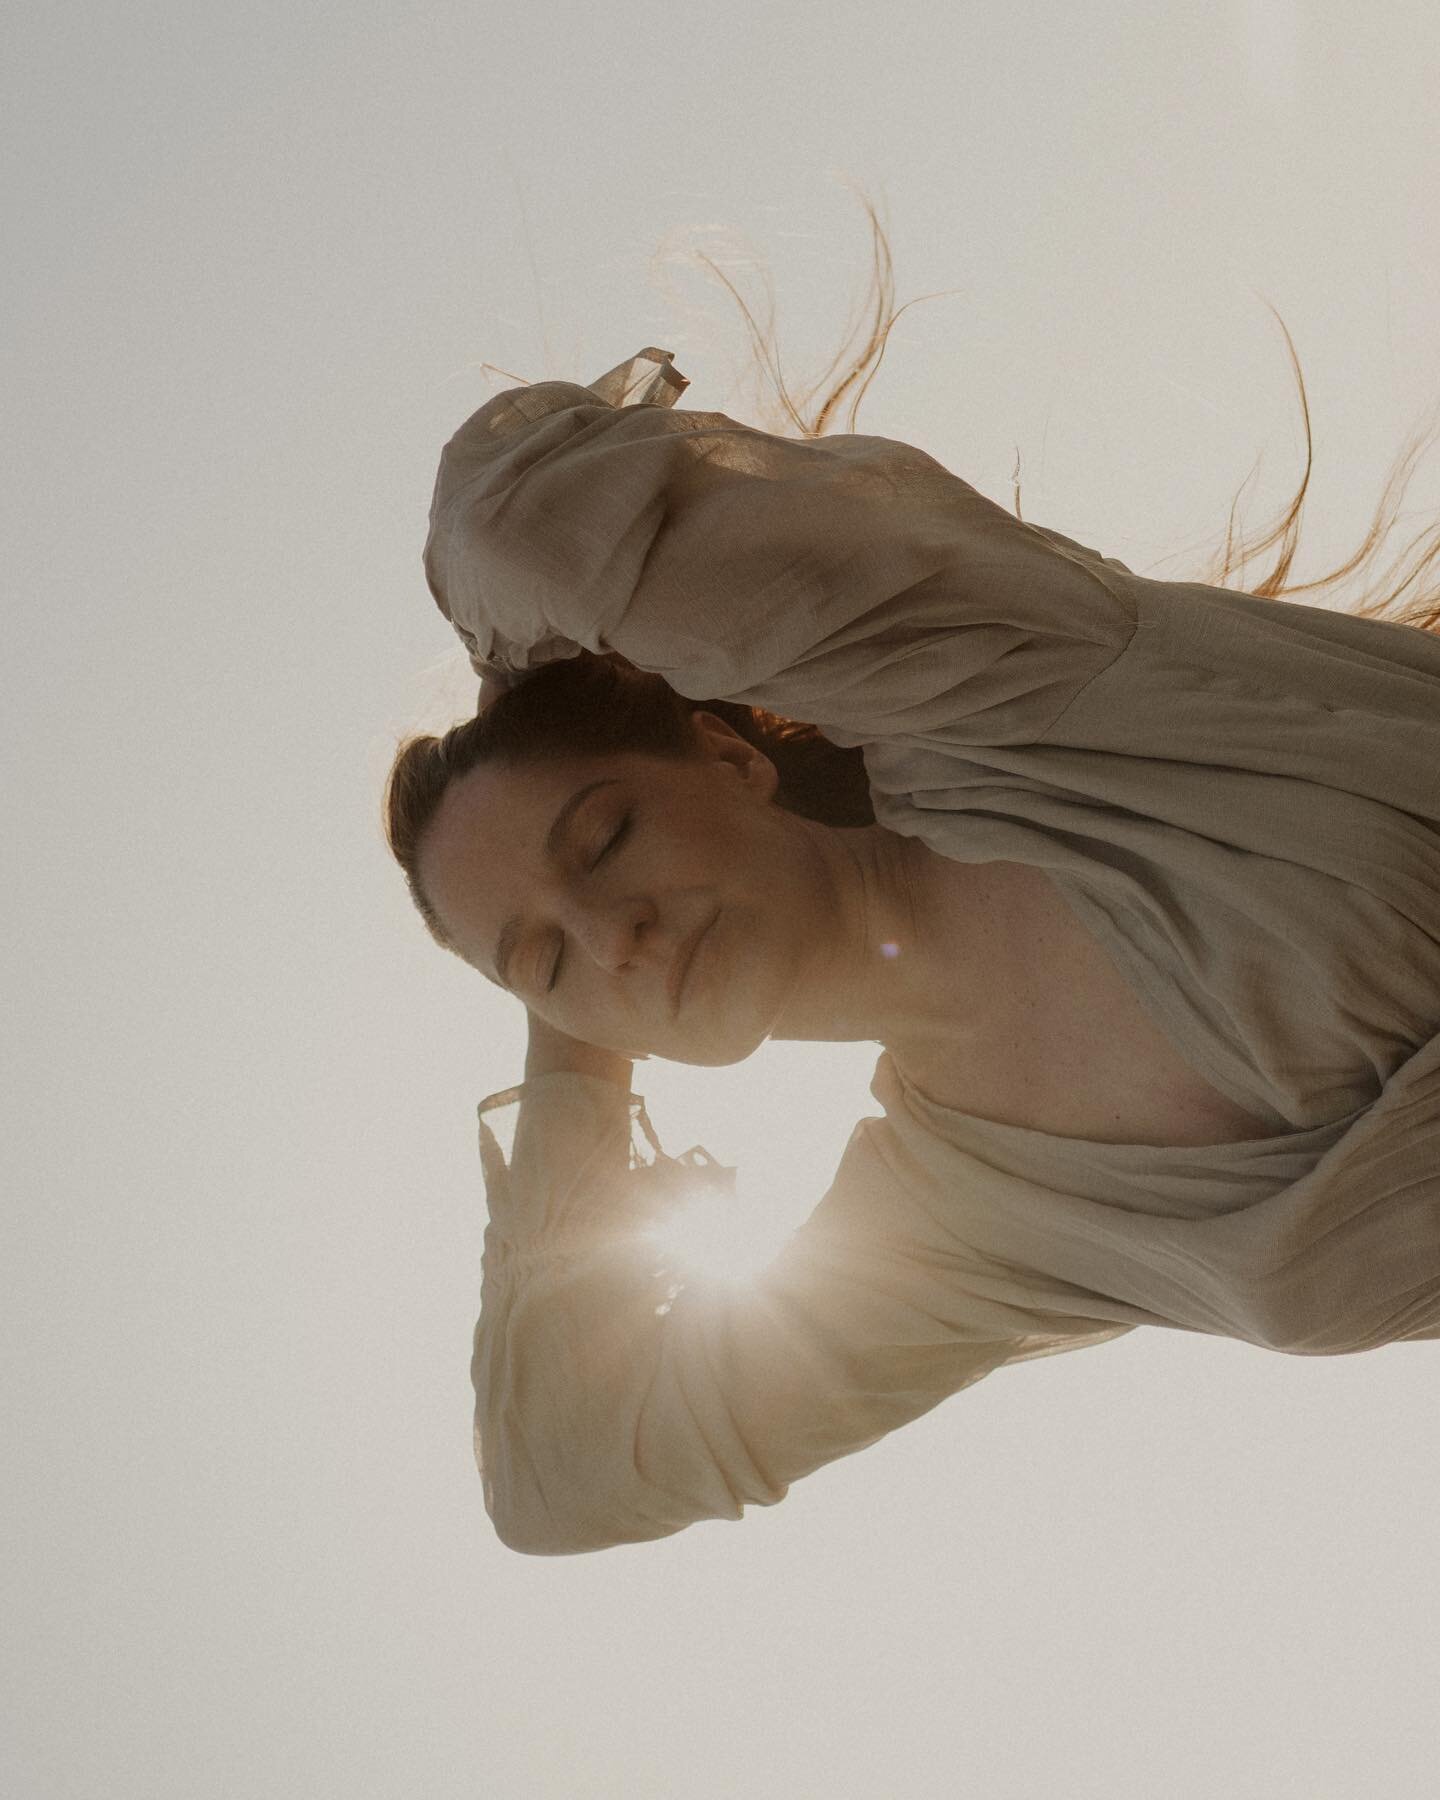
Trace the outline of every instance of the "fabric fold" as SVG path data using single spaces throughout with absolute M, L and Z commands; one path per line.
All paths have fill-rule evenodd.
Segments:
M 878 822 L 958 862 L 1014 861 L 1042 872 L 1195 1073 L 1272 1127 L 1266 1138 L 1205 1146 L 1114 1144 L 1035 1131 L 938 1105 L 882 1054 L 871 1089 L 883 1112 L 856 1124 L 829 1189 L 760 1280 L 740 1291 L 681 1276 L 647 1251 L 649 1227 L 692 1185 L 726 1178 L 702 1149 L 667 1159 L 638 1097 L 592 1077 L 541 1077 L 481 1109 L 481 1151 L 490 1210 L 472 1374 L 486 1502 L 506 1543 L 555 1554 L 656 1537 L 781 1498 L 792 1480 L 860 1449 L 1005 1365 L 1103 1342 L 1145 1325 L 1225 1336 L 1282 1354 L 1337 1355 L 1440 1336 L 1440 635 L 1192 583 L 1153 581 L 1062 533 L 1022 523 L 917 448 L 880 437 L 783 440 L 718 414 L 675 409 L 686 378 L 650 346 L 588 385 L 550 382 L 496 396 L 462 426 L 441 457 L 425 559 L 431 590 L 482 671 L 512 680 L 580 649 L 617 652 L 694 699 L 730 698 L 817 724 L 840 745 L 862 749 Z M 508 1150 L 496 1133 L 505 1111 L 519 1115 Z

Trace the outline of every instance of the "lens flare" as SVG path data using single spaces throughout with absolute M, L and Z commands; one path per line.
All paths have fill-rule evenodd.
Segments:
M 792 1233 L 758 1194 L 732 1193 L 705 1186 L 679 1195 L 670 1210 L 643 1234 L 661 1255 L 661 1269 L 681 1277 L 675 1292 L 687 1280 L 742 1284 L 753 1280 L 774 1260 Z M 672 1292 L 657 1312 L 667 1312 L 676 1294 Z

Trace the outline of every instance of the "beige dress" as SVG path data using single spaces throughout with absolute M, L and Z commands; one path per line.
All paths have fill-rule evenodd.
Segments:
M 789 1482 L 884 1435 L 1003 1365 L 1107 1341 L 1141 1324 L 1210 1333 L 1293 1354 L 1337 1354 L 1440 1333 L 1440 638 L 1412 627 L 1197 585 L 1148 580 L 1054 532 L 1020 522 L 915 447 L 873 436 L 791 440 L 671 404 L 685 385 L 662 351 L 646 350 L 589 386 L 549 381 L 496 396 L 445 447 L 425 555 L 430 586 L 477 668 L 506 680 L 579 646 L 619 652 L 693 698 L 732 698 L 816 722 L 840 745 L 863 746 L 878 820 L 960 861 L 1041 864 L 1196 1070 L 1281 1134 L 1202 1148 L 1104 1144 L 985 1121 L 930 1102 L 881 1054 L 871 1088 L 884 1113 L 857 1123 L 828 1192 L 761 1278 L 739 1288 L 677 1275 L 644 1234 L 686 1184 L 724 1175 L 658 1155 L 639 1099 L 598 1078 L 551 1074 L 482 1103 L 481 1147 L 490 1213 L 472 1371 L 484 1500 L 503 1542 L 551 1555 L 644 1540 L 783 1498 Z

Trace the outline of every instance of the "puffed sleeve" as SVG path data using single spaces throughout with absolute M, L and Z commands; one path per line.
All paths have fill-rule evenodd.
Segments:
M 474 668 L 505 680 L 575 651 L 616 652 L 695 699 L 732 699 L 808 720 L 845 745 L 942 728 L 950 743 L 1001 744 L 1037 741 L 1080 690 L 1123 652 L 1137 625 L 1129 570 L 1057 533 L 1022 522 L 915 447 L 886 437 L 846 434 L 800 440 L 763 432 L 718 413 L 674 408 L 675 390 L 628 405 L 604 398 L 594 385 L 547 381 L 500 394 L 474 414 L 443 450 L 424 561 L 431 592 L 468 647 Z
M 490 1216 L 485 1232 L 480 1317 L 474 1333 L 475 1451 L 487 1511 L 501 1540 L 516 1552 L 572 1554 L 661 1538 L 703 1519 L 740 1520 L 745 1506 L 776 1504 L 790 1483 L 835 1459 L 862 1449 L 1008 1362 L 1053 1353 L 1118 1334 L 1092 1321 L 1039 1320 L 974 1300 L 913 1250 L 887 1204 L 882 1169 L 853 1141 L 834 1186 L 765 1270 L 738 1282 L 702 1276 L 662 1247 L 653 1229 L 702 1185 L 724 1192 L 727 1173 L 698 1150 L 665 1158 L 637 1096 L 597 1077 L 553 1073 L 481 1103 L 481 1150 Z M 491 1123 L 514 1131 L 508 1163 Z M 658 1155 L 645 1161 L 640 1129 Z

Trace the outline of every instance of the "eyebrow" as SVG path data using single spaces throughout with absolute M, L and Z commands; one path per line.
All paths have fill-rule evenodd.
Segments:
M 579 807 L 590 794 L 600 788 L 619 784 L 618 778 L 604 778 L 590 783 L 578 790 L 560 807 L 548 831 L 544 843 L 544 853 L 551 858 L 557 856 L 569 825 Z M 506 977 L 506 968 L 523 924 L 519 917 L 511 917 L 502 928 L 495 948 L 494 961 L 497 977 L 501 984 L 513 992 Z

